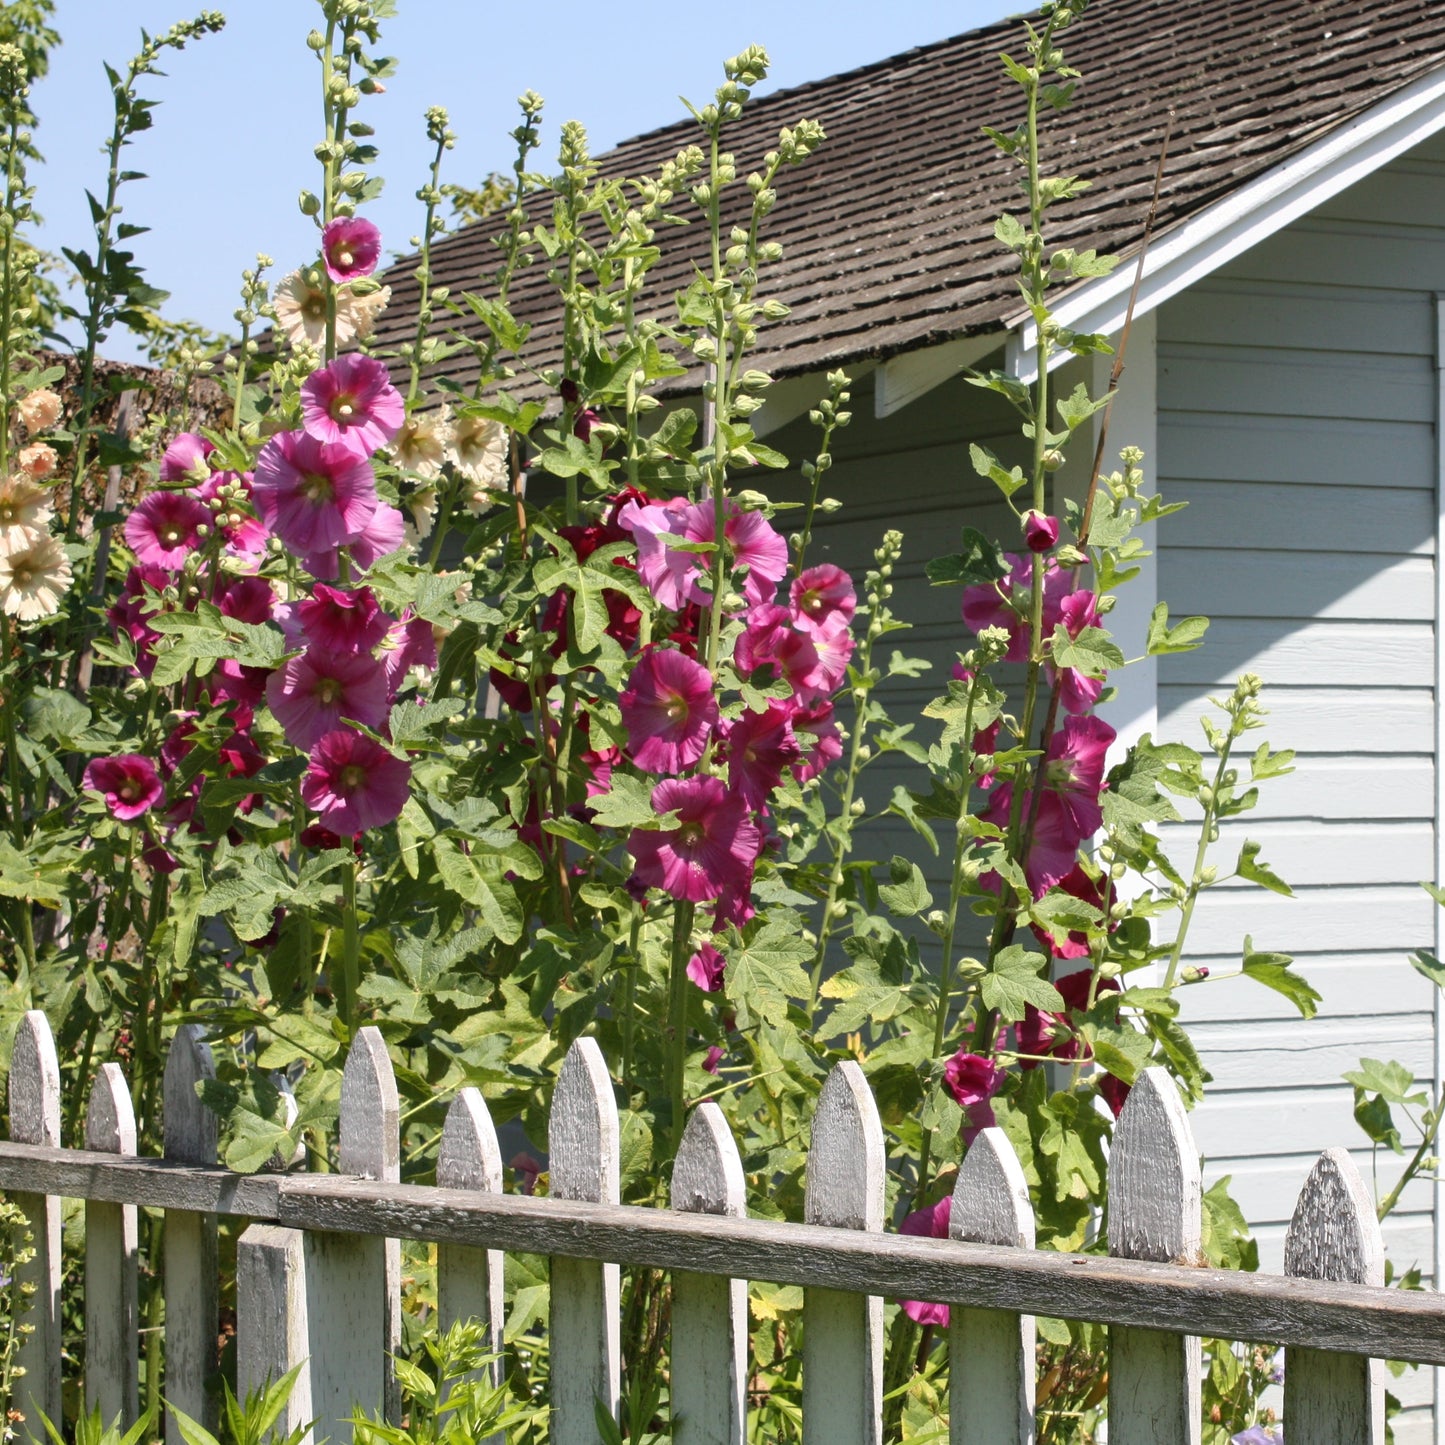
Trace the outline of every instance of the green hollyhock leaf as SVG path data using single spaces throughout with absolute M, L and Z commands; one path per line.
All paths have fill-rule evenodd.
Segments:
M 1048 963 L 1043 955 L 1027 951 L 1020 945 L 1015 944 L 1003 949 L 994 960 L 993 966 L 980 977 L 980 992 L 984 1006 L 999 1013 L 1004 1022 L 1016 1022 L 1024 1017 L 1026 1005 L 1031 1003 L 1041 1010 L 1060 1012 L 1064 1009 L 1064 1001 L 1056 988 L 1042 974 Z
M 1075 637 L 1071 637 L 1063 623 L 1055 627 L 1050 655 L 1055 666 L 1072 668 L 1092 677 L 1101 677 L 1111 669 L 1122 667 L 1126 661 L 1122 652 L 1111 640 L 1104 628 L 1086 627 Z
M 659 816 L 652 804 L 652 785 L 632 775 L 613 771 L 610 792 L 589 800 L 595 826 L 621 830 L 639 827 L 653 828 L 667 825 L 667 815 Z
M 1267 866 L 1257 860 L 1262 846 L 1252 841 L 1246 840 L 1242 847 L 1236 869 L 1239 876 L 1257 883 L 1273 892 L 1289 897 L 1294 897 L 1291 887 L 1281 879 Z
M 748 940 L 724 950 L 727 956 L 725 979 L 726 997 L 735 1005 L 739 1026 L 746 1029 L 758 1018 L 777 1025 L 786 1021 L 789 1000 L 806 996 L 810 980 L 802 965 L 813 957 L 813 947 L 802 938 L 803 919 L 798 915 L 787 911 L 764 921 Z
M 1209 625 L 1209 619 L 1204 617 L 1187 617 L 1171 628 L 1168 623 L 1168 604 L 1162 601 L 1153 608 L 1150 621 L 1147 646 L 1147 655 L 1154 656 L 1191 651 L 1199 646 Z
M 890 862 L 891 883 L 878 887 L 879 896 L 894 915 L 900 917 L 913 917 L 930 906 L 933 900 L 920 868 L 909 860 L 896 854 Z
M 925 571 L 929 581 L 935 585 L 971 585 L 996 581 L 1006 576 L 1009 569 L 1003 560 L 1003 548 L 974 528 L 963 527 L 961 551 L 951 556 L 933 559 L 926 564 Z
M 1414 1076 L 1406 1066 L 1396 1061 L 1384 1061 L 1368 1058 L 1361 1058 L 1358 1069 L 1345 1072 L 1343 1078 L 1360 1090 L 1380 1096 L 1390 1103 L 1399 1104 L 1424 1105 L 1429 1102 L 1426 1095 L 1415 1090 Z
M 1445 966 L 1431 953 L 1422 950 L 1410 955 L 1410 961 L 1413 967 L 1437 987 L 1445 989 Z
M 1289 967 L 1293 960 L 1288 955 L 1255 952 L 1250 937 L 1246 936 L 1242 969 L 1246 975 L 1287 998 L 1298 1010 L 1302 1017 L 1309 1018 L 1315 1016 L 1321 996 L 1309 983 Z

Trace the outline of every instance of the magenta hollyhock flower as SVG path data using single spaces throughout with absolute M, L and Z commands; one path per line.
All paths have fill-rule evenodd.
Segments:
M 742 510 L 735 501 L 726 502 L 724 538 L 730 550 L 734 567 L 747 567 L 748 575 L 741 590 L 750 606 L 772 600 L 788 566 L 788 550 L 784 537 L 773 528 L 761 512 Z M 705 502 L 698 505 L 704 515 L 700 519 L 706 530 L 705 540 L 714 540 L 713 503 Z
M 645 886 L 658 887 L 676 898 L 696 902 L 717 899 L 731 883 L 747 877 L 759 850 L 761 834 L 741 798 L 729 792 L 720 779 L 708 776 L 664 780 L 654 788 L 651 801 L 658 816 L 677 811 L 678 823 L 668 830 L 632 830 L 626 846 L 635 860 L 634 877 Z
M 105 758 L 95 758 L 85 769 L 82 781 L 83 789 L 100 792 L 111 815 L 120 821 L 130 821 L 142 816 L 164 798 L 164 789 L 154 763 L 150 758 L 137 754 L 123 754 Z
M 1081 865 L 1076 863 L 1072 870 L 1059 880 L 1057 887 L 1070 895 L 1101 909 L 1106 909 L 1112 896 L 1112 885 L 1106 891 L 1105 879 L 1095 880 L 1086 873 Z M 1054 957 L 1068 959 L 1087 957 L 1091 952 L 1087 934 L 1081 931 L 1071 931 L 1062 943 L 1055 941 L 1054 937 L 1036 924 L 1031 924 L 1034 934 Z
M 353 541 L 366 527 L 378 505 L 373 471 L 369 463 L 340 448 L 327 445 L 304 432 L 294 431 L 277 434 L 263 445 L 254 472 L 253 499 L 262 520 L 293 553 L 312 554 Z
M 1060 528 L 1059 520 L 1036 510 L 1030 510 L 1023 516 L 1023 529 L 1026 545 L 1030 551 L 1036 554 L 1049 552 L 1057 544 Z
M 322 231 L 321 254 L 328 274 L 335 283 L 343 283 L 369 276 L 374 272 L 379 261 L 381 248 L 381 232 L 372 222 L 358 217 L 338 217 L 329 222 Z
M 745 627 L 735 643 L 734 662 L 736 669 L 745 676 L 751 676 L 764 668 L 769 670 L 764 680 L 770 683 L 782 675 L 782 657 L 792 638 L 800 635 L 793 626 L 791 616 L 786 608 L 773 604 L 764 604 L 748 609 L 745 617 Z
M 817 632 L 840 618 L 847 624 L 856 611 L 856 594 L 852 579 L 846 571 L 830 563 L 823 563 L 807 569 L 791 583 L 790 596 L 793 620 L 796 626 L 807 632 Z
M 688 976 L 702 991 L 710 993 L 720 991 L 723 986 L 726 959 L 711 943 L 704 943 L 689 961 L 686 971 Z
M 701 759 L 718 719 L 718 706 L 713 691 L 713 678 L 706 668 L 674 649 L 648 648 L 638 660 L 619 699 L 630 753 L 638 766 L 654 772 L 676 774 Z
M 922 1208 L 908 1215 L 900 1224 L 900 1232 L 909 1235 L 940 1239 L 948 1239 L 951 1210 L 951 1196 L 946 1195 L 934 1205 Z M 915 1323 L 946 1327 L 950 1320 L 949 1305 L 911 1300 L 899 1300 L 900 1307 Z
M 322 736 L 337 729 L 344 720 L 350 719 L 376 731 L 384 725 L 389 713 L 387 677 L 383 668 L 371 655 L 332 654 L 313 648 L 288 660 L 268 677 L 265 690 L 267 702 L 294 747 L 310 750 Z
M 394 697 L 411 667 L 434 668 L 438 662 L 435 634 L 432 624 L 424 619 L 404 614 L 402 620 L 391 626 L 379 657 L 386 673 L 390 695 Z
M 319 582 L 314 589 L 312 597 L 297 604 L 295 614 L 308 641 L 325 651 L 345 653 L 370 653 L 383 641 L 394 620 L 382 610 L 371 589 L 364 587 L 346 591 Z
M 663 538 L 670 535 L 680 535 L 684 517 L 689 509 L 685 499 L 675 498 L 668 502 L 630 500 L 617 512 L 616 525 L 631 533 L 638 550 L 637 567 L 639 577 L 662 606 L 672 611 L 681 610 L 687 602 L 699 600 L 694 594 L 695 578 L 701 559 L 698 554 L 668 548 Z
M 217 603 L 222 614 L 253 625 L 258 625 L 271 620 L 275 604 L 275 598 L 270 583 L 261 577 L 249 576 L 228 581 L 223 587 Z
M 833 692 L 841 685 L 854 649 L 854 640 L 846 618 L 836 617 L 828 624 L 814 629 L 808 636 L 817 658 L 817 665 L 793 683 L 799 692 L 827 695 Z M 791 646 L 785 650 L 785 669 L 791 678 L 794 674 L 788 667 L 788 659 L 796 649 Z
M 1050 665 L 1048 672 L 1051 681 L 1058 686 L 1060 703 L 1066 713 L 1080 717 L 1089 712 L 1097 702 L 1105 684 L 1104 677 L 1095 678 L 1074 668 L 1055 669 Z M 1060 604 L 1060 618 L 1070 637 L 1077 637 L 1085 628 L 1098 626 L 1100 621 L 1095 594 L 1086 588 L 1064 596 Z
M 146 591 L 158 592 L 170 585 L 173 579 L 164 568 L 133 566 L 129 570 L 119 598 L 107 609 L 107 617 L 118 634 L 123 632 L 130 637 L 136 649 L 136 670 L 143 676 L 150 676 L 155 664 L 154 646 L 161 634 L 148 624 L 160 609 Z
M 945 1065 L 944 1078 L 945 1086 L 963 1111 L 964 1117 L 961 1132 L 965 1145 L 971 1144 L 982 1129 L 993 1126 L 996 1121 L 990 1101 L 997 1092 L 1005 1076 L 1004 1070 L 989 1058 L 969 1053 L 961 1048 Z
M 269 535 L 267 528 L 257 517 L 245 511 L 227 511 L 224 516 L 239 518 L 234 524 L 221 521 L 219 513 L 214 516 L 214 524 L 219 526 L 226 539 L 226 550 L 231 556 L 255 562 L 258 554 L 264 551 Z M 193 495 L 211 511 L 209 503 L 218 496 L 223 487 L 233 488 L 240 485 L 249 503 L 253 475 L 249 473 L 217 472 L 195 489 Z
M 1102 788 L 1107 749 L 1116 739 L 1116 731 L 1100 718 L 1069 716 L 1050 742 L 1044 768 L 1044 785 L 1058 794 L 1078 833 L 1080 841 L 1096 832 L 1103 825 L 1099 797 Z
M 749 711 L 731 725 L 727 735 L 729 787 L 754 809 L 764 808 L 780 783 L 784 770 L 801 760 L 802 752 L 792 730 L 792 709 L 772 702 L 763 713 Z
M 1079 832 L 1073 815 L 1065 806 L 1059 794 L 1046 788 L 1038 804 L 1029 854 L 1024 865 L 1026 878 L 1036 898 L 1068 873 L 1075 865 L 1078 846 L 1087 835 Z M 1002 828 L 1007 828 L 1014 786 L 1008 782 L 994 785 L 982 818 Z M 989 872 L 980 879 L 983 885 L 995 891 L 998 887 L 998 874 Z M 1032 804 L 1032 790 L 1026 790 L 1024 805 L 1025 815 Z
M 201 544 L 198 528 L 211 522 L 211 515 L 207 508 L 193 497 L 180 492 L 158 491 L 147 495 L 129 515 L 124 526 L 125 541 L 141 565 L 179 569 Z
M 998 582 L 977 584 L 964 589 L 962 596 L 962 619 L 976 635 L 986 627 L 1000 627 L 1009 631 L 1011 640 L 1004 660 L 1018 662 L 1029 660 L 1029 617 L 1033 570 L 1035 566 L 1045 567 L 1042 628 L 1044 638 L 1048 638 L 1062 617 L 1061 604 L 1069 584 L 1069 573 L 1045 559 L 1004 554 L 1011 571 Z
M 801 782 L 810 781 L 842 758 L 843 748 L 841 731 L 836 721 L 832 701 L 820 700 L 808 706 L 795 709 L 791 721 L 794 736 L 805 750 L 803 757 L 793 767 L 794 776 Z
M 215 703 L 229 701 L 245 707 L 254 707 L 264 699 L 268 679 L 275 674 L 268 668 L 243 664 L 228 658 L 221 659 L 207 676 L 205 682 L 208 694 Z
M 304 431 L 322 443 L 339 446 L 355 457 L 365 459 L 395 437 L 405 419 L 405 407 L 401 395 L 391 383 L 386 364 L 374 358 L 350 352 L 336 358 L 330 365 L 312 372 L 300 390 Z
M 181 433 L 165 448 L 160 467 L 159 478 L 162 483 L 185 481 L 204 483 L 210 475 L 207 459 L 215 449 L 213 443 L 198 434 Z
M 713 1045 L 707 1050 L 702 1067 L 704 1071 L 714 1075 L 718 1073 L 720 1064 L 725 1055 L 725 1051 L 720 1045 Z
M 317 814 L 320 826 L 340 836 L 350 836 L 389 823 L 399 816 L 409 795 L 411 765 L 390 753 L 384 746 L 352 730 L 341 728 L 326 733 L 312 746 L 309 766 L 300 783 L 301 799 Z

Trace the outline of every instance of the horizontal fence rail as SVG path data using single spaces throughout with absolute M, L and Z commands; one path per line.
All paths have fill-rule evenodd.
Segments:
M 1110 1440 L 1125 1445 L 1198 1440 L 1199 1335 L 1286 1346 L 1286 1421 L 1292 1445 L 1383 1445 L 1381 1358 L 1445 1365 L 1445 1300 L 1432 1292 L 1384 1289 L 1379 1231 L 1368 1196 L 1345 1152 L 1327 1151 L 1307 1179 L 1286 1246 L 1287 1277 L 1226 1271 L 1199 1266 L 1199 1160 L 1175 1085 L 1162 1071 L 1145 1071 L 1121 1115 L 1110 1162 L 1110 1256 L 1037 1252 L 1022 1170 L 1001 1130 L 983 1131 L 958 1171 L 948 1240 L 882 1232 L 882 1129 L 861 1068 L 848 1060 L 829 1076 L 814 1119 L 805 1224 L 747 1218 L 737 1148 L 715 1104 L 694 1110 L 675 1166 L 671 1209 L 618 1204 L 618 1119 L 612 1083 L 595 1040 L 579 1039 L 566 1060 L 552 1106 L 550 1197 L 504 1195 L 497 1140 L 480 1093 L 464 1089 L 447 1114 L 435 1187 L 399 1184 L 396 1090 L 377 1031 L 359 1031 L 342 1080 L 341 1161 L 348 1175 L 237 1174 L 216 1165 L 214 1120 L 184 1119 L 210 1059 L 198 1032 L 176 1036 L 189 1088 L 167 1089 L 166 1159 L 137 1158 L 124 1078 L 107 1064 L 95 1082 L 84 1150 L 61 1149 L 49 1118 L 54 1048 L 40 1014 L 27 1015 L 11 1062 L 11 1142 L 0 1143 L 0 1186 L 25 1210 L 36 1236 L 37 1329 L 26 1342 L 32 1404 L 58 1409 L 58 1198 L 87 1200 L 86 1315 L 90 1351 L 84 1397 L 134 1416 L 136 1209 L 166 1211 L 165 1297 L 170 1328 L 189 1332 L 168 1349 L 164 1395 L 200 1418 L 215 1413 L 215 1218 L 247 1219 L 238 1251 L 238 1353 L 242 1390 L 303 1364 L 285 1428 L 318 1419 L 318 1436 L 349 1440 L 345 1418 L 358 1403 L 395 1417 L 399 1403 L 390 1358 L 399 1337 L 399 1239 L 436 1243 L 442 1320 L 477 1318 L 500 1340 L 502 1251 L 552 1257 L 552 1442 L 596 1441 L 595 1402 L 618 1409 L 618 1265 L 672 1271 L 675 1440 L 738 1445 L 746 1438 L 746 1279 L 804 1287 L 804 1440 L 870 1445 L 881 1437 L 882 1300 L 902 1297 L 951 1305 L 953 1445 L 1002 1445 L 1033 1440 L 1033 1315 L 1111 1325 Z

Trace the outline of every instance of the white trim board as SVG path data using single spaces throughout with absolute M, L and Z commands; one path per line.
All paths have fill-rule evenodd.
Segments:
M 1445 67 L 1417 79 L 1303 150 L 1150 242 L 1135 312 L 1136 316 L 1156 307 L 1445 127 Z M 1080 284 L 1065 294 L 1053 313 L 1058 325 L 1077 331 L 1112 334 L 1122 329 L 1137 265 L 1130 259 L 1108 276 Z M 1036 325 L 1027 313 L 1016 313 L 1009 318 L 1007 369 L 1026 383 L 1036 375 Z
M 1434 881 L 1438 887 L 1445 881 L 1445 736 L 1445 711 L 1442 707 L 1442 689 L 1445 685 L 1445 568 L 1438 565 L 1445 542 L 1445 295 L 1437 294 L 1434 299 L 1436 328 L 1437 452 L 1436 487 L 1437 514 L 1435 588 L 1435 835 Z M 1433 1182 L 1433 1288 L 1440 1289 L 1445 1270 L 1445 1178 L 1439 1170 Z M 1445 993 L 1435 991 L 1433 1081 L 1436 1099 L 1445 1087 Z M 1437 1445 L 1445 1445 L 1445 1371 L 1437 1367 L 1434 1373 L 1434 1439 Z M 1445 911 L 1436 906 L 1434 946 L 1436 958 L 1445 956 Z

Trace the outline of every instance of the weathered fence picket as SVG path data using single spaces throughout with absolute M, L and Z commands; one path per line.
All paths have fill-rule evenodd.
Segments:
M 1116 1123 L 1109 1163 L 1109 1252 L 1115 1257 L 1185 1264 L 1198 1264 L 1201 1239 L 1201 1186 L 1199 1156 L 1177 1087 L 1165 1070 L 1156 1067 L 1142 1070 Z M 1161 1440 L 1196 1445 L 1201 1433 L 1199 1338 L 1115 1325 L 1110 1331 L 1109 1407 L 1110 1445 L 1157 1445 Z
M 676 1445 L 742 1445 L 746 1438 L 746 1369 L 748 1326 L 747 1284 L 743 1280 L 676 1270 L 672 1277 L 671 1411 Z M 746 1216 L 745 1181 L 737 1147 L 721 1109 L 710 1101 L 697 1106 L 689 1120 L 673 1169 L 671 1207 L 677 1211 L 742 1218 Z
M 165 1284 L 166 1402 L 209 1427 L 215 1424 L 217 1399 L 211 1380 L 216 1369 L 219 1317 L 216 1215 L 170 1209 L 165 1220 Z M 165 1158 L 191 1164 L 214 1165 L 217 1159 L 218 1135 L 217 1118 L 197 1095 L 197 1085 L 216 1074 L 211 1052 L 198 1025 L 180 1027 L 171 1043 L 163 1080 L 163 1145 Z M 165 1445 L 184 1445 L 177 1419 L 167 1412 Z
M 21 1439 L 39 1445 L 48 1438 L 39 1418 L 41 1411 L 54 1422 L 61 1418 L 60 1286 L 61 1282 L 61 1206 L 59 1197 L 16 1192 L 12 1201 L 26 1216 L 33 1258 L 16 1272 L 18 1288 L 34 1287 L 26 1320 L 34 1330 L 21 1340 L 17 1363 L 24 1370 L 18 1407 L 24 1416 Z M 60 1146 L 61 1106 L 59 1066 L 51 1030 L 44 1013 L 34 1009 L 24 1014 L 13 1043 L 9 1081 L 10 1137 L 19 1142 L 54 1148 Z
M 1353 1162 L 1343 1149 L 1330 1149 L 1320 1156 L 1301 1191 L 1286 1238 L 1285 1267 L 1288 1276 L 1343 1282 L 1382 1285 L 1385 1279 L 1383 1242 L 1374 1206 Z M 1384 1366 L 1364 1355 L 1344 1355 L 1302 1348 L 1286 1349 L 1284 1403 L 1289 1439 L 1312 1445 L 1385 1445 Z
M 883 1303 L 881 1297 L 856 1295 L 843 1288 L 805 1289 L 803 1316 L 803 1445 L 878 1445 L 882 1431 Z M 860 1064 L 849 1059 L 835 1066 L 825 1082 L 814 1116 L 805 1190 L 805 1221 L 810 1224 L 881 1233 L 883 1222 L 885 1147 L 876 1104 Z
M 118 1416 L 127 1427 L 138 1418 L 138 1223 L 136 1206 L 91 1200 L 85 1206 L 85 1308 L 86 1354 L 84 1399 L 87 1411 L 98 1407 L 106 1424 Z M 85 1128 L 86 1148 L 103 1153 L 135 1155 L 137 1144 L 136 1122 L 129 1090 L 119 1064 L 105 1063 L 91 1090 Z
M 620 1393 L 620 1276 L 618 1265 L 552 1255 L 550 1269 L 550 1361 L 552 1394 L 549 1438 L 553 1445 L 594 1445 L 598 1438 L 596 1412 L 599 1407 L 616 1417 Z M 550 1195 L 558 1200 L 616 1204 L 620 1198 L 620 1129 L 612 1082 L 599 1046 L 591 1037 L 575 1040 L 564 1062 L 553 1097 L 549 1127 Z
M 1035 1323 L 1032 1316 L 951 1305 L 950 1310 L 950 1445 L 1032 1445 L 1034 1434 L 1035 1380 Z M 956 1178 L 950 1209 L 949 1236 L 953 1240 L 1031 1250 L 1035 1243 L 1035 1221 L 1022 1168 L 1003 1130 L 984 1128 L 971 1145 Z
M 302 1365 L 296 1383 L 277 1421 L 273 1438 L 285 1438 L 292 1430 L 308 1425 L 313 1418 L 310 1368 L 304 1367 L 310 1350 L 306 1287 L 304 1235 L 299 1230 L 254 1223 L 241 1235 L 237 1248 L 237 1394 L 242 1399 L 280 1379 L 295 1366 Z M 303 1438 L 302 1445 L 312 1445 L 309 1431 Z

